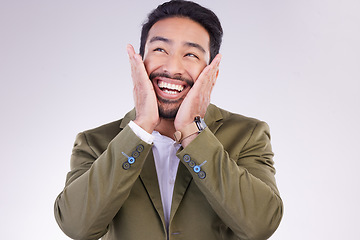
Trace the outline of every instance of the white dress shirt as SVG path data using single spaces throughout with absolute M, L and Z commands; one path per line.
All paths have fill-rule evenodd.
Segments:
M 130 121 L 129 126 L 134 132 L 134 133 L 144 141 L 150 144 L 154 143 L 152 148 L 154 157 L 155 164 L 159 185 L 163 208 L 166 225 L 167 229 L 169 224 L 172 198 L 174 187 L 178 166 L 180 160 L 176 155 L 177 150 L 182 146 L 172 139 L 166 136 L 161 135 L 158 131 L 154 131 L 151 135 L 132 121 Z

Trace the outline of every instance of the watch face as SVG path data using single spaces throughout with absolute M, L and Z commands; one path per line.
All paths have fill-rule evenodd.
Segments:
M 197 117 L 195 119 L 195 123 L 196 123 L 199 130 L 200 131 L 204 130 L 207 126 L 204 121 L 203 118 Z

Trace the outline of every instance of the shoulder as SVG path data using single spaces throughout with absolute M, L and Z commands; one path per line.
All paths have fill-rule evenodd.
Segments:
M 255 133 L 263 134 L 265 133 L 270 138 L 270 131 L 267 123 L 258 119 L 231 112 L 212 105 L 210 109 L 209 115 L 212 122 L 209 123 L 210 128 L 218 139 L 226 145 L 226 143 L 232 144 L 235 142 L 243 142 L 244 145 Z
M 82 133 L 88 136 L 93 135 L 111 135 L 117 132 L 118 133 L 121 129 L 120 130 L 120 125 L 123 119 L 121 119 L 119 120 L 113 121 L 102 125 L 94 128 L 83 131 Z
M 84 131 L 81 133 L 85 135 L 89 142 L 91 142 L 91 140 L 103 141 L 110 142 L 117 134 L 121 132 L 126 125 L 132 120 L 135 118 L 135 109 L 134 109 L 130 111 L 121 119 L 104 124 L 95 128 Z
M 253 128 L 258 125 L 266 124 L 265 122 L 255 118 L 246 116 L 236 113 L 225 110 L 214 105 L 209 106 L 209 114 L 210 118 L 222 123 L 225 126 L 243 126 L 249 128 Z
M 98 127 L 81 132 L 77 136 L 74 145 L 73 152 L 81 152 L 85 150 L 90 153 L 98 156 L 106 149 L 108 145 L 116 136 L 121 130 L 120 125 L 122 120 L 118 120 L 100 126 Z

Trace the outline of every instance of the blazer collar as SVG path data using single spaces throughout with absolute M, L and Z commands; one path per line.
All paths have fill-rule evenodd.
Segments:
M 213 133 L 215 134 L 215 133 L 219 128 L 222 124 L 223 115 L 222 114 L 219 108 L 213 104 L 210 104 L 207 109 L 204 119 L 204 120 L 206 124 Z

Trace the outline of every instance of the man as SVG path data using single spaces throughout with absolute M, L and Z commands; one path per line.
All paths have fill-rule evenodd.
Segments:
M 134 87 L 135 108 L 118 121 L 78 134 L 71 159 L 71 170 L 67 176 L 66 186 L 55 202 L 55 216 L 60 227 L 69 236 L 75 239 L 173 239 L 267 239 L 276 229 L 282 217 L 282 203 L 275 183 L 269 129 L 264 122 L 231 113 L 210 104 L 210 95 L 218 75 L 221 56 L 218 54 L 222 36 L 222 30 L 219 20 L 213 12 L 192 2 L 182 1 L 171 1 L 161 5 L 151 13 L 142 30 L 140 55 L 136 54 L 132 46 L 127 47 L 131 68 Z

